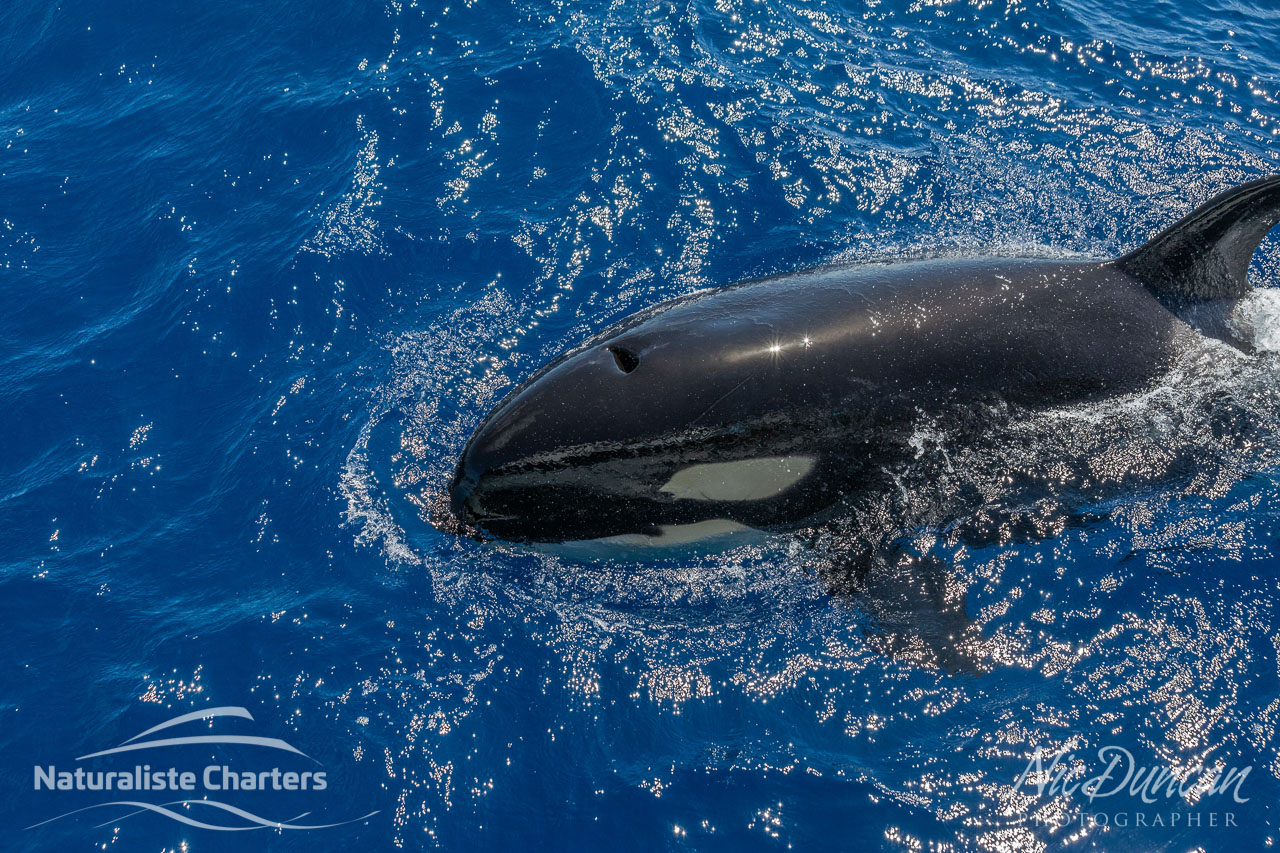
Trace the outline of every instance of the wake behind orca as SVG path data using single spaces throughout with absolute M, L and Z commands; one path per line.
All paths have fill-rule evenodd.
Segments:
M 552 361 L 505 398 L 482 422 L 462 452 L 448 495 L 456 529 L 471 535 L 532 543 L 607 542 L 629 546 L 697 543 L 746 530 L 773 532 L 811 526 L 838 507 L 892 487 L 890 471 L 915 453 L 921 423 L 942 423 L 979 441 L 1011 416 L 1138 392 L 1166 374 L 1190 335 L 1208 334 L 1235 343 L 1228 319 L 1236 301 L 1249 290 L 1247 270 L 1256 248 L 1280 218 L 1280 175 L 1227 190 L 1124 257 L 1104 262 L 1068 262 L 1034 259 L 930 260 L 816 269 L 768 277 L 674 300 L 638 313 Z

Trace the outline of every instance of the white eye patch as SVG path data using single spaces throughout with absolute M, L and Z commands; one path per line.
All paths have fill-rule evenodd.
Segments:
M 784 456 L 694 465 L 676 472 L 659 490 L 680 499 L 712 501 L 749 501 L 774 497 L 799 482 L 812 471 L 815 461 L 811 456 Z

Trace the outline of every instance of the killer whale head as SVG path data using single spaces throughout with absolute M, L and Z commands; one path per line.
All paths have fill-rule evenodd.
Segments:
M 627 544 L 686 544 L 771 524 L 780 515 L 806 514 L 814 496 L 798 487 L 812 476 L 819 461 L 815 448 L 796 432 L 819 400 L 804 401 L 791 385 L 816 368 L 820 359 L 782 360 L 768 328 L 735 317 L 732 308 L 709 319 L 704 310 L 682 312 L 678 304 L 646 315 L 600 336 L 546 366 L 508 396 L 477 428 L 460 458 L 449 492 L 452 514 L 470 532 L 503 540 L 548 543 L 611 539 Z M 781 398 L 791 398 L 792 406 L 778 407 Z

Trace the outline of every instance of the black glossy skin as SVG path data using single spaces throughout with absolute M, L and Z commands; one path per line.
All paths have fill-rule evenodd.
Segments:
M 556 542 L 656 531 L 661 526 L 724 518 L 768 531 L 798 526 L 859 488 L 882 487 L 882 468 L 910 451 L 907 441 L 918 424 L 940 418 L 979 430 L 1004 405 L 1039 408 L 1140 389 L 1168 369 L 1182 322 L 1144 286 L 1114 264 L 1010 259 L 924 261 L 813 270 L 755 281 L 657 306 L 550 364 L 507 397 L 483 422 L 464 450 L 450 494 L 454 515 L 474 533 L 515 541 Z M 776 497 L 750 501 L 681 500 L 658 490 L 678 471 L 689 465 L 791 455 L 811 456 L 817 461 L 810 475 Z

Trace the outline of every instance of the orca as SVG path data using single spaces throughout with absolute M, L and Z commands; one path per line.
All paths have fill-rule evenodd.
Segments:
M 885 473 L 910 455 L 921 423 L 944 423 L 979 437 L 1012 412 L 1043 410 L 1143 390 L 1169 370 L 1187 335 L 1210 334 L 1235 343 L 1225 318 L 1249 288 L 1247 270 L 1256 248 L 1280 219 L 1280 176 L 1271 176 L 1223 192 L 1127 255 L 1103 262 L 984 257 L 830 266 L 772 276 L 678 298 L 641 311 L 551 361 L 504 398 L 476 429 L 462 452 L 447 496 L 455 531 L 476 537 L 530 543 L 610 542 L 625 545 L 686 546 L 753 531 L 773 533 L 811 525 L 852 498 L 891 487 Z

